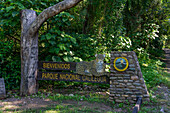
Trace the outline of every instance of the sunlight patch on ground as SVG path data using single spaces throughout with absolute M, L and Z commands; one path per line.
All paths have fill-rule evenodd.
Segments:
M 16 109 L 20 107 L 16 105 L 23 103 L 21 102 L 23 101 L 15 101 L 13 102 L 4 102 L 0 103 L 2 104 L 1 107 L 2 105 L 1 109 L 3 110 L 8 109 Z
M 47 99 L 49 98 L 45 99 L 43 100 L 45 101 L 51 101 L 51 99 Z
M 62 113 L 60 111 L 50 110 L 46 111 L 43 113 Z
M 14 105 L 6 105 L 1 108 L 2 110 L 11 109 L 15 109 L 20 108 L 18 106 Z
M 24 109 L 37 108 L 46 107 L 51 104 L 50 99 L 45 99 L 44 101 L 39 99 L 33 98 L 35 99 L 29 99 L 23 98 L 19 100 L 15 98 L 10 98 L 8 101 L 8 99 L 5 101 L 0 101 L 0 110 L 9 110 Z
M 34 104 L 27 104 L 27 108 L 33 108 L 37 106 L 40 107 L 47 107 L 47 105 Z
M 18 104 L 21 104 L 23 102 L 19 100 L 18 101 L 8 102 L 1 102 L 5 105 L 16 104 L 14 105 Z

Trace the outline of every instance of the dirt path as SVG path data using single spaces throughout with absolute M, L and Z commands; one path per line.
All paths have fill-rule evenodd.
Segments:
M 108 113 L 106 112 L 113 113 L 131 113 L 133 108 L 133 105 L 116 104 L 112 105 L 106 103 L 98 102 L 90 102 L 82 99 L 77 101 L 76 99 L 68 100 L 62 99 L 56 100 L 52 100 L 48 98 L 45 98 L 41 96 L 39 97 L 22 97 L 17 96 L 9 98 L 2 100 L 0 100 L 0 113 L 9 112 L 16 112 L 14 111 L 26 113 L 27 112 L 47 112 L 50 110 L 61 112 L 66 112 L 66 113 L 70 111 L 73 112 L 79 112 L 102 113 Z M 170 109 L 170 90 L 165 86 L 158 86 L 152 89 L 152 98 L 151 102 L 142 104 L 141 113 L 169 113 Z M 62 93 L 62 95 L 71 96 L 78 94 L 80 94 L 84 96 L 88 96 L 87 94 L 92 93 L 90 94 L 96 96 L 95 93 L 101 95 L 101 97 L 107 97 L 108 99 L 106 91 L 100 92 L 95 92 L 83 91 L 85 92 L 79 91 L 75 91 L 71 90 L 72 94 L 66 94 L 66 93 L 63 88 Z M 68 89 L 64 89 L 68 92 L 69 92 Z M 51 94 L 51 96 L 52 96 L 57 94 Z M 89 99 L 91 98 L 93 97 L 89 97 Z M 46 94 L 47 95 L 50 93 Z
M 69 105 L 73 106 L 77 106 L 77 105 L 82 107 L 83 108 L 87 107 L 91 109 L 99 108 L 98 109 L 98 111 L 112 111 L 112 108 L 111 107 L 106 105 L 102 103 L 90 103 L 86 101 L 78 101 L 80 102 L 73 100 L 63 100 L 62 102 L 60 101 L 53 101 L 49 99 L 33 98 L 24 97 L 20 99 L 14 98 L 10 98 L 6 99 L 1 103 L 0 104 L 1 108 L 0 109 L 5 112 L 6 111 L 7 113 L 10 109 L 10 111 L 17 110 L 18 112 L 18 110 L 22 111 L 20 110 L 37 109 L 41 109 L 54 106 L 60 105 L 65 106 L 69 106 Z
M 67 100 L 57 101 L 53 101 L 49 99 L 36 98 L 32 98 L 24 97 L 20 99 L 14 98 L 9 98 L 3 101 L 0 105 L 1 106 L 0 109 L 1 110 L 4 112 L 16 112 L 14 111 L 21 112 L 40 112 L 48 112 L 52 111 L 59 112 L 67 111 L 66 113 L 70 111 L 74 112 L 75 111 L 80 111 L 81 113 L 82 109 L 84 109 L 92 111 L 96 111 L 101 113 L 105 113 L 109 111 L 113 111 L 113 109 L 112 107 L 107 105 L 103 103 L 91 102 L 92 103 L 85 101 Z

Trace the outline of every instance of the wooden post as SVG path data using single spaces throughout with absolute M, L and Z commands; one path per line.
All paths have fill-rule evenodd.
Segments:
M 27 36 L 29 32 L 27 32 L 30 26 L 36 18 L 37 16 L 35 11 L 31 10 L 22 10 L 21 13 L 21 80 L 20 91 L 20 95 L 27 95 L 36 93 L 37 91 L 36 81 L 38 64 L 38 32 L 34 35 L 31 37 L 27 37 Z M 29 35 L 31 36 L 30 33 Z
M 133 113 L 138 113 L 138 112 L 140 109 L 142 102 L 142 97 L 137 97 L 137 102 L 132 112 Z

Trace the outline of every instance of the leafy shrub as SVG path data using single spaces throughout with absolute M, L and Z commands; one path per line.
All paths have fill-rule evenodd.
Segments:
M 5 83 L 7 90 L 12 89 L 19 89 L 20 83 L 20 76 L 21 78 L 20 71 L 20 54 L 15 52 L 15 50 L 13 48 L 14 44 L 13 41 L 1 41 L 0 44 L 0 77 L 3 77 L 5 79 Z
M 140 50 L 144 51 L 144 57 L 147 53 L 148 55 L 146 56 L 151 56 L 151 55 L 155 57 L 155 56 L 158 57 L 162 55 L 163 40 L 162 37 L 160 37 L 158 36 L 159 32 L 159 25 L 156 25 L 155 23 L 152 23 L 148 24 L 144 24 L 143 26 L 143 30 L 139 32 L 137 32 L 133 34 L 134 38 L 130 39 L 132 40 L 132 46 L 133 44 L 132 49 L 134 50 L 138 50 L 136 51 Z M 139 53 L 138 55 L 140 55 Z
M 144 60 L 140 60 L 142 59 L 139 60 L 141 67 L 142 73 L 145 81 L 148 88 L 153 87 L 159 84 L 164 83 L 168 80 L 167 79 L 163 77 L 162 73 L 163 74 L 161 66 L 164 64 L 159 60 L 150 60 L 152 59 Z

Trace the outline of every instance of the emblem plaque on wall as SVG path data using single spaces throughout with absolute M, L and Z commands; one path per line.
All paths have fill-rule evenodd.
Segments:
M 124 71 L 128 68 L 129 64 L 127 58 L 123 57 L 116 57 L 114 60 L 114 68 L 118 71 Z

